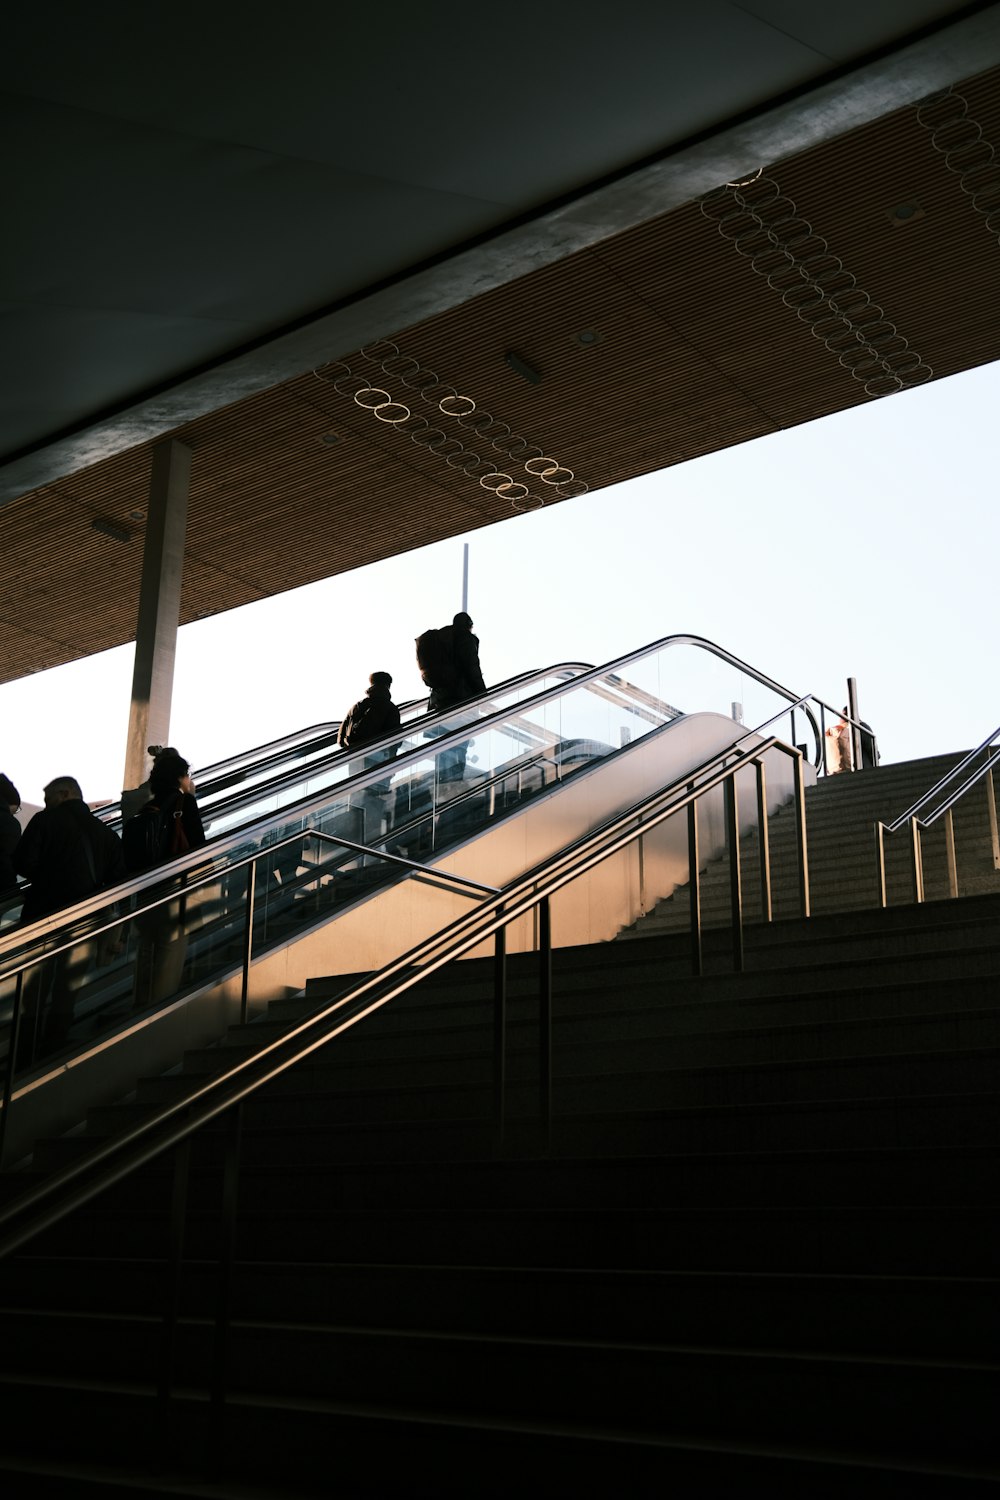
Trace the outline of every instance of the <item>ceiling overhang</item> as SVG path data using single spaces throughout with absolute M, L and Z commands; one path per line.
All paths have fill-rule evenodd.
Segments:
M 151 448 L 169 434 L 191 446 L 194 456 L 182 620 L 195 619 L 593 489 L 882 395 L 847 359 L 836 329 L 813 328 L 719 228 L 741 205 L 707 195 L 763 169 L 766 181 L 746 190 L 743 212 L 767 219 L 766 195 L 779 192 L 809 227 L 811 255 L 821 243 L 858 288 L 851 309 L 858 327 L 882 312 L 881 349 L 897 360 L 898 388 L 1000 357 L 1000 330 L 992 310 L 998 248 L 915 106 L 935 90 L 962 83 L 958 98 L 985 141 L 1000 141 L 1000 8 L 991 5 L 858 69 L 679 145 L 452 254 L 444 255 L 97 420 L 36 445 L 0 469 L 6 508 L 4 680 L 132 639 Z M 467 399 L 442 410 L 426 399 L 427 371 Z M 513 351 L 542 375 L 535 385 L 506 360 Z M 365 381 L 396 404 L 362 395 Z

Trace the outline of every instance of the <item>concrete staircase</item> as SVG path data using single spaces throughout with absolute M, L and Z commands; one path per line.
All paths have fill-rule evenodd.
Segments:
M 805 792 L 811 909 L 814 915 L 872 907 L 879 903 L 875 832 L 876 820 L 889 823 L 906 811 L 963 757 L 961 751 L 855 774 L 825 778 Z M 987 815 L 986 786 L 981 782 L 952 811 L 960 895 L 1000 892 L 1000 872 L 995 868 Z M 796 818 L 790 802 L 769 818 L 768 837 L 772 877 L 772 910 L 775 918 L 799 916 Z M 710 862 L 702 871 L 701 896 L 702 922 L 707 928 L 731 925 L 729 858 L 727 854 Z M 623 938 L 689 930 L 689 892 L 686 884 L 626 932 Z M 912 865 L 909 833 L 904 830 L 885 840 L 889 904 L 912 901 Z M 943 820 L 939 820 L 923 837 L 925 899 L 949 897 Z M 741 839 L 741 877 L 746 921 L 761 919 L 759 842 L 756 828 Z
M 500 1496 L 536 1488 L 560 1496 L 703 1496 L 761 1489 L 778 1496 L 997 1494 L 998 1278 L 1000 894 L 838 914 L 748 928 L 746 973 L 727 973 L 727 933 L 708 933 L 706 976 L 690 978 L 687 939 L 669 932 L 555 954 L 554 1107 L 551 1155 L 537 1154 L 537 978 L 531 954 L 511 959 L 507 1154 L 494 1157 L 490 1121 L 491 965 L 456 965 L 327 1047 L 246 1106 L 228 1399 L 218 1426 L 209 1405 L 222 1137 L 211 1131 L 197 1145 L 171 1400 L 156 1398 L 171 1173 L 165 1163 L 121 1184 L 8 1263 L 0 1294 L 0 1398 L 6 1418 L 0 1474 L 13 1495 Z M 272 1035 L 345 984 L 318 980 L 218 1047 L 189 1054 L 182 1073 L 142 1082 L 134 1099 L 94 1112 L 84 1135 L 40 1144 L 33 1170 L 47 1172 Z M 883 771 L 833 782 L 815 803 L 855 800 Z

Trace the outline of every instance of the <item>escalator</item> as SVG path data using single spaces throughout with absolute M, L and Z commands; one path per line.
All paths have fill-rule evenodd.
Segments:
M 256 809 L 257 803 L 243 794 L 264 788 L 295 787 L 307 779 L 315 781 L 331 766 L 343 769 L 346 757 L 337 742 L 340 721 L 326 721 L 307 727 L 193 771 L 202 817 L 209 837 L 221 827 L 234 826 L 243 809 Z M 546 682 L 566 678 L 589 669 L 589 663 L 566 663 L 549 669 L 522 673 L 491 688 L 481 701 L 499 707 L 508 706 Z M 428 717 L 427 698 L 418 698 L 399 705 L 402 729 L 409 734 L 420 733 L 420 721 Z M 123 815 L 121 800 L 98 809 L 98 816 L 119 832 Z
M 328 721 L 306 727 L 194 771 L 202 822 L 210 839 L 296 799 L 308 788 L 316 790 L 346 779 L 351 773 L 351 760 L 337 744 L 339 721 Z M 493 687 L 478 702 L 479 709 L 508 707 L 541 687 L 590 669 L 586 663 L 564 663 L 545 670 L 522 673 Z M 120 835 L 124 816 L 141 806 L 146 793 L 129 805 L 134 793 L 96 809 L 96 815 Z M 429 720 L 426 697 L 400 704 L 401 728 L 409 735 L 420 735 L 424 720 Z M 0 929 L 6 930 L 15 925 L 27 886 L 22 880 L 19 896 L 0 901 Z
M 699 637 L 671 637 L 598 669 L 565 664 L 519 680 L 444 715 L 416 715 L 391 740 L 353 756 L 314 745 L 305 764 L 288 764 L 304 743 L 276 752 L 287 760 L 249 785 L 229 786 L 207 809 L 211 843 L 162 868 L 0 939 L 0 1016 L 3 1020 L 5 1161 L 15 1160 L 39 1134 L 70 1127 L 95 1101 L 123 1094 L 142 1073 L 161 1072 L 177 1063 L 184 1050 L 221 1036 L 231 1019 L 277 995 L 298 990 L 310 975 L 376 969 L 446 923 L 482 893 L 557 853 L 574 839 L 653 790 L 679 780 L 744 733 L 724 712 L 681 713 L 666 697 L 678 648 L 695 648 L 754 676 L 782 711 L 803 713 L 795 695 Z M 657 900 L 683 878 L 682 857 L 666 846 L 646 850 L 641 899 Z M 62 1046 L 45 1047 L 45 1006 L 71 995 L 72 1023 Z M 620 898 L 605 893 L 594 900 L 597 926 L 607 938 L 623 923 Z M 718 849 L 724 836 L 721 806 L 706 822 L 704 849 Z M 466 754 L 463 780 L 446 777 L 460 747 Z M 771 806 L 788 791 L 777 779 L 768 789 Z M 527 930 L 513 940 L 531 946 Z

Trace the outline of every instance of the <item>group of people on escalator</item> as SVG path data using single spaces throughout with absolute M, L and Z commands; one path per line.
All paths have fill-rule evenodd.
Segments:
M 442 713 L 486 691 L 479 659 L 479 639 L 473 632 L 473 621 L 466 611 L 455 615 L 450 625 L 425 631 L 416 640 L 417 665 L 423 682 L 430 690 L 427 707 L 430 713 Z M 390 697 L 392 678 L 389 673 L 380 671 L 371 674 L 365 697 L 353 705 L 341 723 L 337 740 L 343 748 L 355 750 L 391 735 L 400 725 L 399 710 Z M 439 759 L 438 779 L 442 781 L 461 780 L 464 775 L 468 745 L 467 741 L 443 751 Z M 365 760 L 365 767 L 395 758 L 398 744 L 381 750 Z M 371 790 L 387 790 L 388 782 L 379 784 Z M 448 733 L 448 727 L 442 727 L 440 734 Z
M 16 817 L 21 799 L 11 779 L 0 774 L 0 899 L 18 895 L 17 875 L 30 880 L 20 917 L 23 927 L 203 845 L 206 839 L 188 763 L 174 747 L 154 746 L 152 768 L 146 785 L 130 796 L 139 809 L 125 819 L 121 837 L 90 810 L 74 776 L 55 777 L 44 789 L 44 808 L 33 816 L 23 832 Z M 102 936 L 81 942 L 26 971 L 22 980 L 18 1052 L 20 1063 L 56 1050 L 65 1042 L 73 1020 L 75 998 L 87 972 L 123 950 L 125 929 L 121 923 Z M 417 640 L 417 666 L 430 692 L 428 707 L 432 713 L 447 711 L 486 690 L 479 662 L 479 644 L 468 613 L 461 612 L 444 628 L 424 632 Z M 139 1011 L 168 997 L 179 987 L 186 953 L 184 895 L 133 917 L 138 941 L 132 1006 Z M 373 671 L 366 695 L 352 706 L 339 728 L 339 744 L 352 751 L 393 734 L 400 726 L 399 708 L 391 700 L 391 675 Z M 437 772 L 441 780 L 459 779 L 464 775 L 467 743 L 443 751 Z M 365 758 L 365 767 L 393 759 L 399 747 L 394 745 Z M 124 913 L 112 906 L 103 915 L 106 921 Z
M 149 795 L 139 812 L 125 822 L 122 838 L 88 808 L 78 781 L 72 776 L 55 777 L 44 789 L 44 808 L 33 816 L 22 834 L 15 816 L 21 800 L 10 778 L 0 776 L 0 797 L 5 815 L 0 821 L 0 840 L 4 861 L 0 866 L 0 895 L 15 896 L 17 874 L 30 880 L 20 916 L 22 928 L 123 882 L 128 876 L 164 863 L 206 842 L 188 762 L 172 747 L 158 747 L 148 782 Z M 18 1050 L 20 1064 L 61 1047 L 73 1021 L 75 995 L 95 962 L 107 962 L 124 947 L 121 925 L 89 941 L 85 940 L 26 971 L 22 980 Z M 133 1003 L 137 1010 L 166 997 L 179 983 L 185 950 L 182 897 L 135 917 L 138 938 Z M 113 906 L 101 915 L 108 921 L 121 913 Z

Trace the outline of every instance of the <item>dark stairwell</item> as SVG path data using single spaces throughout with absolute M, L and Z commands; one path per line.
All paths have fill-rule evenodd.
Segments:
M 757 1487 L 783 1496 L 989 1494 L 997 1489 L 997 1068 L 1000 893 L 876 910 L 869 799 L 907 804 L 889 769 L 823 783 L 808 799 L 817 917 L 781 916 L 784 884 L 776 873 L 776 922 L 746 928 L 746 972 L 732 973 L 728 931 L 708 931 L 704 976 L 691 978 L 688 939 L 659 912 L 621 942 L 554 953 L 553 1114 L 550 1154 L 538 1155 L 537 959 L 511 957 L 506 1155 L 496 1158 L 491 1120 L 492 964 L 454 964 L 299 1065 L 245 1105 L 225 1406 L 211 1402 L 224 1129 L 213 1126 L 196 1140 L 169 1400 L 159 1395 L 172 1168 L 164 1157 L 35 1240 L 5 1265 L 0 1362 L 6 1433 L 0 1468 L 11 1494 L 501 1496 L 523 1487 L 561 1495 L 716 1495 Z M 267 1018 L 186 1059 L 185 1074 L 143 1082 L 132 1102 L 95 1111 L 84 1134 L 40 1144 L 31 1170 L 50 1171 L 131 1120 L 344 987 L 343 976 L 271 1005 Z M 753 844 L 745 845 L 747 902 L 752 902 Z M 963 868 L 979 866 L 963 834 Z

